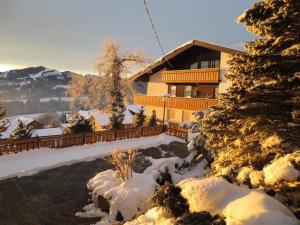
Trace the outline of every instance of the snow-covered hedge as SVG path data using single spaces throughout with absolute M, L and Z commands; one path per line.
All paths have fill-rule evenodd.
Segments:
M 277 184 L 283 181 L 296 181 L 300 175 L 300 171 L 294 167 L 293 163 L 299 165 L 300 163 L 300 152 L 296 152 L 294 153 L 285 155 L 285 156 L 275 160 L 265 167 L 264 167 L 262 171 L 257 171 L 249 167 L 245 167 L 241 168 L 238 174 L 237 179 L 241 183 L 248 179 L 253 186 L 258 186 L 262 184 L 271 185 Z
M 287 208 L 275 199 L 259 191 L 246 189 L 229 183 L 225 179 L 218 177 L 211 177 L 213 178 L 199 179 L 194 178 L 181 181 L 178 185 L 182 190 L 181 195 L 188 200 L 191 213 L 192 212 L 208 211 L 213 215 L 216 214 L 222 214 L 226 219 L 226 224 L 229 225 L 287 225 L 296 225 L 298 222 L 288 208 Z

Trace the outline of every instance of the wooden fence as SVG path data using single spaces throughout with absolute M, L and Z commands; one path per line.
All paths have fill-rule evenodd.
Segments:
M 99 131 L 92 133 L 71 134 L 67 135 L 48 136 L 42 137 L 37 137 L 25 139 L 13 140 L 0 140 L 0 155 L 20 152 L 26 150 L 37 149 L 42 147 L 51 148 L 61 148 L 79 145 L 92 144 L 98 142 L 108 142 L 117 140 L 137 138 L 141 137 L 154 136 L 161 134 L 164 130 L 162 126 L 155 127 L 135 128 L 128 129 L 112 130 Z M 165 128 L 165 132 L 170 135 L 176 136 L 181 138 L 186 139 L 187 135 L 187 130 L 171 127 Z

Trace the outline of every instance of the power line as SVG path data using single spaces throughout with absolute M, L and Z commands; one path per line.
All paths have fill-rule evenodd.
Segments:
M 155 35 L 155 37 L 163 54 L 163 55 L 167 55 L 166 54 L 163 47 L 161 43 L 156 29 L 154 23 L 152 19 L 149 11 L 148 8 L 146 1 L 147 0 L 144 0 L 144 4 L 145 8 L 146 11 L 150 22 Z M 173 67 L 171 63 L 167 60 L 167 64 L 168 63 L 170 67 Z

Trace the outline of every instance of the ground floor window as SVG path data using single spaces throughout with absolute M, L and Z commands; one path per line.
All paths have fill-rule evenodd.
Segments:
M 192 86 L 184 86 L 184 97 L 190 98 L 192 95 Z
M 171 85 L 170 87 L 169 85 L 169 93 L 171 97 L 176 97 L 176 86 L 175 85 Z

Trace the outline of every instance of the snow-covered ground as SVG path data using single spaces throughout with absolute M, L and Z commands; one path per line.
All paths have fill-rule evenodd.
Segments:
M 124 220 L 126 225 L 173 225 L 182 217 L 175 218 L 164 208 L 155 207 L 146 211 L 145 206 L 153 196 L 155 189 L 159 186 L 157 179 L 161 173 L 167 168 L 175 185 L 181 189 L 181 196 L 188 201 L 189 213 L 195 213 L 206 212 L 213 216 L 218 215 L 225 219 L 226 225 L 297 225 L 299 222 L 290 210 L 276 199 L 270 196 L 258 189 L 250 189 L 246 186 L 241 187 L 236 184 L 231 184 L 223 178 L 219 176 L 213 176 L 204 178 L 208 171 L 206 159 L 199 162 L 190 167 L 182 167 L 182 165 L 191 162 L 192 157 L 197 159 L 194 144 L 200 141 L 199 135 L 195 136 L 191 135 L 192 140 L 188 147 L 190 154 L 187 158 L 183 159 L 177 157 L 154 159 L 148 156 L 147 158 L 152 164 L 142 173 L 133 173 L 133 177 L 126 181 L 122 181 L 117 175 L 117 171 L 109 170 L 98 173 L 95 177 L 91 178 L 87 185 L 88 189 L 92 191 L 92 197 L 93 203 L 84 207 L 84 212 L 80 212 L 75 215 L 82 217 L 102 217 L 96 225 L 110 225 L 115 223 L 119 214 Z M 299 171 L 292 166 L 292 161 L 300 161 L 299 152 L 295 152 L 273 161 L 261 171 L 254 171 L 250 168 L 245 168 L 239 175 L 239 179 L 244 179 L 252 174 L 250 172 L 262 173 L 268 184 L 280 183 L 282 180 L 293 181 L 297 180 L 299 176 Z M 100 210 L 103 201 L 97 202 L 103 197 L 109 204 L 109 208 L 105 212 Z
M 173 141 L 183 142 L 183 140 L 175 137 L 164 134 L 158 135 L 160 136 L 145 137 L 134 139 L 120 140 L 112 142 L 104 142 L 93 144 L 80 146 L 76 146 L 60 149 L 56 149 L 44 148 L 21 152 L 16 154 L 4 155 L 0 157 L 0 180 L 2 180 L 10 177 L 31 175 L 40 171 L 65 165 L 70 165 L 77 162 L 86 161 L 90 161 L 103 156 L 111 154 L 114 148 L 118 148 L 122 151 L 127 150 L 130 148 L 145 148 L 162 145 L 163 144 L 168 144 Z

